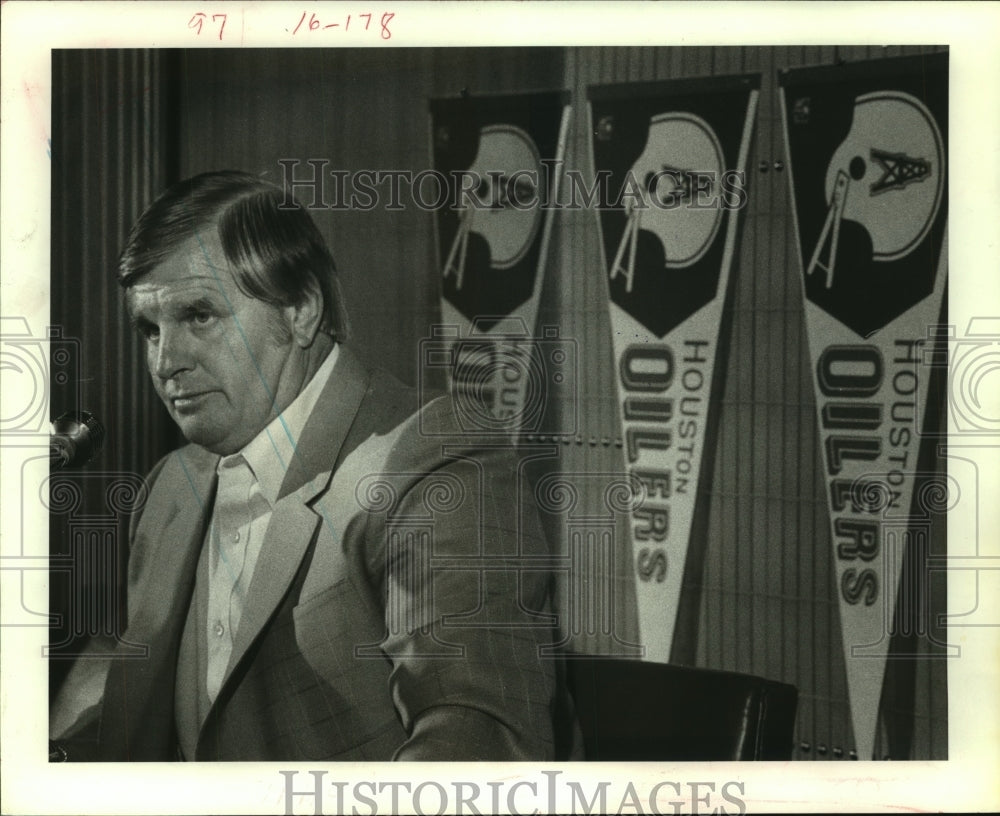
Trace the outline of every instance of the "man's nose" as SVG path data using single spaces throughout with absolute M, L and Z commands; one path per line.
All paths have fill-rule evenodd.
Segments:
M 193 367 L 193 362 L 189 340 L 185 335 L 183 327 L 167 327 L 161 326 L 158 342 L 155 347 L 154 372 L 159 378 L 166 380 Z

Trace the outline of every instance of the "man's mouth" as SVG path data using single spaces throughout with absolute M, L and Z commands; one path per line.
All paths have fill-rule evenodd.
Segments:
M 180 412 L 197 408 L 204 399 L 213 392 L 208 391 L 204 392 L 194 392 L 182 394 L 174 397 L 170 397 L 171 404 L 173 405 L 174 409 Z

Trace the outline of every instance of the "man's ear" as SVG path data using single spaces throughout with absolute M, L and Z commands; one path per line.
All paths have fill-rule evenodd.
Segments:
M 307 348 L 313 343 L 322 320 L 323 310 L 323 299 L 318 287 L 311 286 L 298 304 L 288 307 L 286 313 L 289 317 L 294 341 L 302 348 Z

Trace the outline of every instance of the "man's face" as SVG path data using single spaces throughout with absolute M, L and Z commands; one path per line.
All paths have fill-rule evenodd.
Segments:
M 187 439 L 223 456 L 238 451 L 256 435 L 293 400 L 301 385 L 301 372 L 293 362 L 293 347 L 290 330 L 284 338 L 279 326 L 289 326 L 293 309 L 278 308 L 242 294 L 230 272 L 214 229 L 209 228 L 182 244 L 174 253 L 126 292 L 131 319 L 146 340 L 146 358 L 155 389 Z

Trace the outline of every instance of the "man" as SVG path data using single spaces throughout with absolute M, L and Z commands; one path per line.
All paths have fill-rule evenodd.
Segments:
M 149 647 L 146 658 L 113 660 L 99 679 L 67 684 L 101 686 L 101 699 L 60 736 L 68 759 L 135 760 L 544 760 L 556 753 L 553 724 L 562 700 L 553 665 L 540 648 L 551 642 L 550 575 L 542 568 L 524 569 L 525 558 L 548 552 L 529 493 L 504 451 L 468 442 L 453 422 L 451 401 L 443 396 L 418 409 L 415 393 L 384 373 L 366 371 L 346 345 L 332 256 L 303 208 L 283 206 L 284 192 L 246 173 L 222 172 L 199 175 L 169 188 L 138 220 L 121 255 L 119 272 L 132 322 L 143 337 L 155 390 L 190 444 L 160 460 L 148 478 L 149 498 L 131 526 L 126 642 Z

